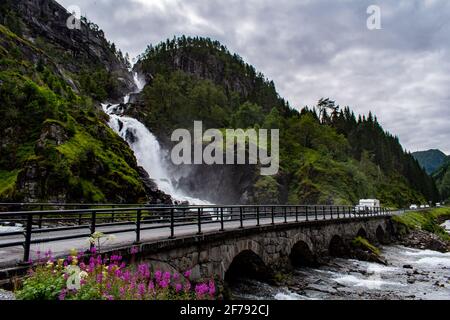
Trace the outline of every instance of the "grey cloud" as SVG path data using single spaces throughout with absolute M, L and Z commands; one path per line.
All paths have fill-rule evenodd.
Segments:
M 274 81 L 281 95 L 288 99 L 293 107 L 315 104 L 320 97 L 330 97 L 342 106 L 348 105 L 358 113 L 373 111 L 387 130 L 398 136 L 406 149 L 413 151 L 430 148 L 439 148 L 450 154 L 450 128 L 449 124 L 450 88 L 450 21 L 450 2 L 446 0 L 344 0 L 340 1 L 326 0 L 249 0 L 243 1 L 193 0 L 57 0 L 65 6 L 79 5 L 88 18 L 97 23 L 122 50 L 136 56 L 144 51 L 148 44 L 154 44 L 179 34 L 207 36 L 220 41 Z M 382 30 L 369 31 L 366 27 L 367 7 L 373 4 L 380 5 L 382 12 Z

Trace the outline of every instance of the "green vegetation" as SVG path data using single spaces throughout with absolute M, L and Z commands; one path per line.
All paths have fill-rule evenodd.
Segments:
M 435 178 L 436 182 L 437 185 L 441 195 L 441 199 L 447 201 L 445 202 L 450 202 L 450 158 L 441 168 L 434 173 L 433 177 Z
M 195 120 L 202 120 L 205 128 L 265 128 L 280 129 L 280 173 L 274 177 L 259 177 L 256 166 L 249 184 L 253 203 L 300 203 L 353 204 L 361 198 L 379 198 L 384 205 L 394 207 L 439 200 L 439 194 L 434 182 L 411 155 L 404 152 L 397 138 L 385 132 L 372 114 L 357 118 L 348 107 L 342 108 L 328 99 L 321 99 L 316 106 L 295 110 L 276 92 L 274 83 L 218 42 L 203 38 L 188 38 L 183 36 L 149 47 L 135 67 L 153 80 L 143 91 L 145 104 L 140 117 L 151 131 L 167 139 L 174 128 L 191 128 Z M 94 102 L 120 97 L 119 75 L 126 71 L 127 59 L 106 39 L 97 25 L 82 19 L 88 36 L 75 46 L 72 42 L 57 41 L 49 34 L 33 34 L 33 44 L 22 33 L 32 32 L 33 28 L 23 28 L 34 22 L 20 17 L 20 10 L 13 10 L 14 1 L 4 0 L 0 6 L 0 116 L 0 200 L 25 200 L 89 202 L 140 202 L 145 200 L 144 187 L 138 176 L 136 161 L 129 147 L 105 125 L 106 118 Z M 68 31 L 55 29 L 46 32 L 56 32 L 62 38 L 71 36 Z M 89 45 L 100 45 L 102 50 L 91 50 Z M 444 176 L 438 181 L 444 181 L 444 194 L 448 179 Z M 90 36 L 96 38 L 95 44 L 89 42 Z
M 64 62 L 65 57 L 57 55 L 61 48 L 40 37 L 33 45 L 5 26 L 0 25 L 0 116 L 0 180 L 0 201 L 20 201 L 27 200 L 81 202 L 131 202 L 135 203 L 146 201 L 145 190 L 137 172 L 136 160 L 128 145 L 105 124 L 105 115 L 94 106 L 93 99 L 106 99 L 115 90 L 116 80 L 112 81 L 113 75 L 107 72 L 105 66 L 93 66 L 80 59 L 71 60 L 70 64 L 79 63 L 80 75 L 72 74 L 74 82 L 82 82 L 81 94 L 75 92 L 57 65 Z
M 365 251 L 371 252 L 377 256 L 380 256 L 380 251 L 377 247 L 373 245 L 366 239 L 362 237 L 359 236 L 354 239 L 353 239 L 351 243 L 353 247 L 361 249 Z
M 436 234 L 444 240 L 448 241 L 450 240 L 450 236 L 440 225 L 444 219 L 450 219 L 450 208 L 439 208 L 425 211 L 413 212 L 409 212 L 402 215 L 392 217 L 394 221 L 402 225 L 406 228 L 406 231 L 412 229 L 419 229 L 427 231 Z
M 154 47 L 150 46 L 137 64 L 137 69 L 154 78 L 144 91 L 146 107 L 141 117 L 145 124 L 160 136 L 167 139 L 174 128 L 191 128 L 194 120 L 203 120 L 204 128 L 269 128 L 280 129 L 280 173 L 271 179 L 259 179 L 256 169 L 253 183 L 253 202 L 258 203 L 305 203 L 354 204 L 361 198 L 379 198 L 385 206 L 404 207 L 414 203 L 439 200 L 439 194 L 433 181 L 410 154 L 405 153 L 397 138 L 385 132 L 372 114 L 357 118 L 348 107 L 342 108 L 328 99 L 323 99 L 313 108 L 304 107 L 299 113 L 277 94 L 274 84 L 236 55 L 232 55 L 220 42 L 204 38 L 192 38 L 180 37 L 162 43 Z
M 212 300 L 216 298 L 216 285 L 213 279 L 202 283 L 194 283 L 190 281 L 191 269 L 181 273 L 163 272 L 159 270 L 152 270 L 149 264 L 143 263 L 135 266 L 125 263 L 120 255 L 114 254 L 109 257 L 96 254 L 100 247 L 92 247 L 90 252 L 80 253 L 73 249 L 69 256 L 56 260 L 51 255 L 51 251 L 47 252 L 45 259 L 38 256 L 36 268 L 31 269 L 23 283 L 22 287 L 15 291 L 17 299 L 22 300 Z M 136 259 L 137 248 L 131 248 L 131 261 Z

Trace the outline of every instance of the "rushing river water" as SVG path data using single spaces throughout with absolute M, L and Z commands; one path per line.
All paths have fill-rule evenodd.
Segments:
M 275 286 L 249 279 L 245 279 L 232 288 L 233 298 L 244 299 L 306 300 L 327 299 L 339 300 L 344 299 L 417 299 L 450 300 L 450 253 L 442 253 L 434 251 L 413 249 L 395 245 L 382 247 L 382 255 L 388 262 L 387 266 L 379 264 L 348 259 L 334 258 L 319 268 L 297 268 L 288 278 L 289 285 L 281 287 Z M 450 228 L 450 220 L 445 225 Z

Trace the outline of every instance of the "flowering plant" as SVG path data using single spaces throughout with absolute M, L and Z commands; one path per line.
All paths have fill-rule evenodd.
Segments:
M 185 271 L 183 275 L 176 273 L 164 272 L 160 270 L 151 271 L 149 264 L 140 264 L 136 266 L 126 264 L 120 255 L 100 256 L 94 246 L 89 255 L 85 256 L 72 251 L 66 259 L 60 259 L 56 261 L 50 255 L 46 255 L 46 259 L 29 273 L 23 284 L 23 288 L 16 293 L 17 299 L 32 300 L 159 300 L 198 300 L 215 299 L 216 289 L 214 281 L 194 285 L 190 283 L 191 270 Z

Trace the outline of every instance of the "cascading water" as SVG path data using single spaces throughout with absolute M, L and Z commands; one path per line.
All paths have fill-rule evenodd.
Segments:
M 164 157 L 163 151 L 156 137 L 146 128 L 144 124 L 133 118 L 120 115 L 123 111 L 120 104 L 102 104 L 103 109 L 110 117 L 109 126 L 130 145 L 136 157 L 138 164 L 144 168 L 155 182 L 160 190 L 169 195 L 176 201 L 183 202 L 187 202 L 194 205 L 210 205 L 211 203 L 207 201 L 190 197 L 186 195 L 176 188 L 168 172 Z M 143 88 L 145 84 L 135 72 L 134 77 L 134 81 L 138 89 L 135 93 L 139 93 Z M 131 93 L 124 97 L 124 104 L 129 102 Z

